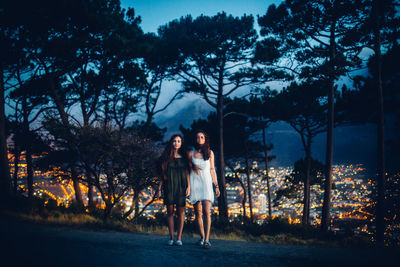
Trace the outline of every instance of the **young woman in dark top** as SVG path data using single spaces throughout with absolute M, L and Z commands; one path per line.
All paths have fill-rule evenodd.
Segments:
M 189 176 L 192 165 L 191 161 L 189 159 L 188 154 L 183 144 L 183 140 L 182 136 L 177 134 L 171 137 L 160 158 L 160 181 L 158 193 L 159 198 L 161 195 L 161 189 L 163 189 L 164 195 L 163 193 L 164 203 L 167 208 L 168 227 L 170 238 L 167 244 L 170 245 L 176 245 L 181 246 L 182 244 L 181 238 L 182 234 L 184 221 L 186 200 L 190 194 L 190 180 Z M 174 206 L 176 206 L 176 211 L 178 219 L 177 234 L 176 240 L 174 242 Z

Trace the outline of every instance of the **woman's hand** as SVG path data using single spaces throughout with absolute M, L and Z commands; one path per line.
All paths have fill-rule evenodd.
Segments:
M 186 190 L 186 198 L 189 198 L 190 194 L 190 190 L 191 192 L 190 187 L 189 185 Z
M 216 192 L 216 197 L 219 197 L 220 196 L 220 192 L 218 187 L 217 186 L 215 190 Z

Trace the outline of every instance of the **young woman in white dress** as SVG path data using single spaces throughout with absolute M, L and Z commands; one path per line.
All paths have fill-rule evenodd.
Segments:
M 217 178 L 214 166 L 214 154 L 212 150 L 210 150 L 209 143 L 209 136 L 203 131 L 198 131 L 196 134 L 196 142 L 195 149 L 189 153 L 196 170 L 190 172 L 190 178 L 191 189 L 190 200 L 194 206 L 195 212 L 195 217 L 197 222 L 199 233 L 201 237 L 197 244 L 206 248 L 210 248 L 211 246 L 209 239 L 211 224 L 211 217 L 210 210 L 214 199 L 213 184 L 215 188 L 216 197 L 219 197 L 220 193 L 218 186 Z M 204 216 L 204 224 L 203 221 L 203 214 Z

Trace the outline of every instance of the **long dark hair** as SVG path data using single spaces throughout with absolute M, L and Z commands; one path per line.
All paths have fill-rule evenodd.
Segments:
M 195 133 L 195 138 L 194 142 L 195 144 L 195 148 L 196 150 L 200 150 L 203 156 L 204 161 L 205 160 L 208 160 L 210 157 L 211 152 L 209 142 L 209 137 L 207 133 L 205 131 L 201 130 L 197 130 Z M 200 132 L 201 133 L 205 136 L 205 143 L 202 145 L 198 144 L 197 141 L 197 136 Z
M 184 140 L 182 136 L 180 134 L 176 134 L 171 137 L 159 159 L 159 168 L 160 174 L 163 179 L 166 179 L 167 166 L 174 158 L 173 140 L 178 136 L 181 140 L 181 146 L 178 150 L 178 152 L 184 160 L 186 169 L 189 173 L 192 168 L 192 164 L 189 158 L 187 149 L 186 148 L 184 144 Z

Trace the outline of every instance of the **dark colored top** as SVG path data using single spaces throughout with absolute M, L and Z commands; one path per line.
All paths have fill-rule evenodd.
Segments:
M 177 206 L 184 207 L 186 204 L 186 199 L 187 179 L 186 175 L 187 171 L 184 160 L 183 158 L 174 158 L 167 166 L 166 175 L 167 173 L 167 179 L 163 182 L 164 190 L 164 204 L 169 205 L 176 204 Z

